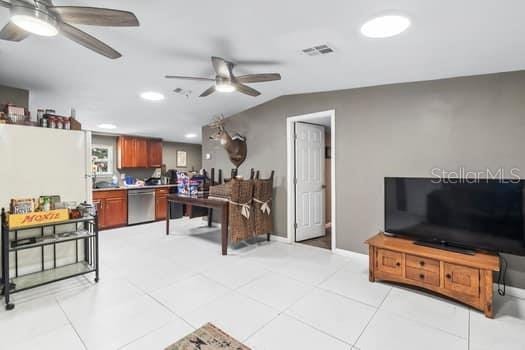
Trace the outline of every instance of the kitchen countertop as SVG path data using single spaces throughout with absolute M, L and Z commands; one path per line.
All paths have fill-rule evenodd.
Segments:
M 159 188 L 174 187 L 178 186 L 175 184 L 168 184 L 166 185 L 139 186 L 135 186 L 129 187 L 123 186 L 116 188 L 96 188 L 92 189 L 93 192 L 106 191 L 130 190 L 141 189 L 152 189 Z

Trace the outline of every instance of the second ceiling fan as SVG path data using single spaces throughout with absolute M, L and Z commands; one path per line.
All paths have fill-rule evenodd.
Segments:
M 280 80 L 281 78 L 280 73 L 251 74 L 247 75 L 237 76 L 233 74 L 234 63 L 226 60 L 222 58 L 213 56 L 211 59 L 214 70 L 216 74 L 215 79 L 211 78 L 168 75 L 164 76 L 168 79 L 180 79 L 215 82 L 216 83 L 203 92 L 199 97 L 206 97 L 216 91 L 223 92 L 229 92 L 238 91 L 244 94 L 255 97 L 261 94 L 260 92 L 246 85 L 248 83 L 253 83 L 266 82 Z

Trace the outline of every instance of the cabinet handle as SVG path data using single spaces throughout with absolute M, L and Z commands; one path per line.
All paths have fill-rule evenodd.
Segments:
M 421 274 L 419 275 L 420 279 L 424 279 L 425 277 L 425 275 L 423 274 Z
M 424 266 L 425 264 L 425 262 L 424 261 L 420 261 L 420 266 Z
M 450 274 L 446 274 L 446 278 L 449 279 L 451 279 L 452 276 Z
M 396 262 L 396 266 L 400 267 L 399 266 L 401 265 L 400 262 Z

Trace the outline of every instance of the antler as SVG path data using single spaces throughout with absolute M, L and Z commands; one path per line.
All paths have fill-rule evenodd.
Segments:
M 211 127 L 216 128 L 222 128 L 224 124 L 224 119 L 225 119 L 223 115 L 222 114 L 219 116 L 214 118 L 216 119 L 208 125 Z

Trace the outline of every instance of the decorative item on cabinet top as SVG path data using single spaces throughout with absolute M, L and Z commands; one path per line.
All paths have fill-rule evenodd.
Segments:
M 131 136 L 119 136 L 117 139 L 117 165 L 118 169 L 141 168 L 157 168 L 162 166 L 162 139 L 156 139 Z

